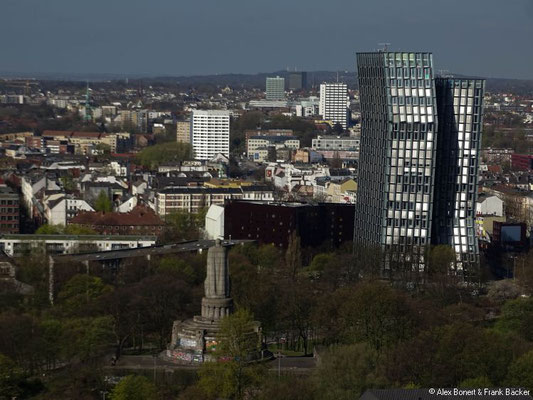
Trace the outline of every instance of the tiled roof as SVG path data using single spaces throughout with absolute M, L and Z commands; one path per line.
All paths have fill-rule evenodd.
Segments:
M 81 212 L 69 221 L 73 224 L 77 224 L 101 226 L 119 226 L 123 225 L 128 226 L 155 226 L 164 225 L 164 222 L 151 210 L 145 207 L 137 206 L 132 211 L 127 213 L 107 212 Z

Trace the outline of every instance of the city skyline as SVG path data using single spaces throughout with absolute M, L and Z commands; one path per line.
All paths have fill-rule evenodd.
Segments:
M 438 6 L 415 0 L 399 3 L 387 0 L 354 4 L 340 0 L 325 4 L 315 1 L 285 4 L 278 0 L 263 4 L 235 0 L 221 8 L 211 0 L 179 5 L 166 0 L 155 1 L 148 7 L 140 1 L 106 3 L 96 0 L 90 9 L 62 0 L 44 4 L 35 0 L 15 1 L 3 1 L 0 19 L 0 43 L 5 51 L 0 67 L 0 72 L 79 74 L 101 73 L 150 76 L 159 75 L 182 76 L 233 73 L 252 73 L 281 70 L 290 67 L 305 71 L 334 70 L 354 71 L 353 56 L 356 52 L 377 50 L 382 42 L 391 42 L 390 51 L 412 49 L 418 51 L 432 51 L 439 56 L 437 63 L 443 69 L 455 74 L 489 77 L 533 79 L 533 73 L 528 66 L 533 63 L 533 54 L 526 51 L 533 29 L 533 1 L 521 0 L 506 4 L 493 0 L 485 1 L 475 0 L 464 4 L 454 0 Z M 139 57 L 139 49 L 146 49 L 144 57 Z M 202 20 L 202 29 L 197 29 L 199 16 Z M 304 39 L 294 44 L 296 38 Z M 307 18 L 296 18 L 305 14 Z

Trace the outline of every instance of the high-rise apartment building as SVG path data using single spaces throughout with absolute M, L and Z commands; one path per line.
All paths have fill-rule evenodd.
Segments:
M 289 74 L 289 84 L 288 86 L 289 90 L 299 90 L 306 89 L 307 87 L 307 72 L 292 72 L 290 73 Z
M 479 80 L 433 79 L 433 59 L 431 53 L 379 52 L 357 54 L 362 126 L 359 169 L 358 196 L 354 237 L 357 243 L 379 245 L 384 251 L 384 276 L 399 270 L 417 273 L 426 269 L 427 248 L 432 244 L 444 244 L 452 246 L 457 256 L 456 268 L 458 273 L 466 277 L 476 269 L 478 257 L 474 226 L 474 212 L 476 197 L 478 155 L 481 131 L 482 102 L 484 82 Z
M 345 130 L 348 125 L 349 97 L 348 99 L 347 85 L 343 83 L 324 83 L 320 85 L 320 90 L 319 113 L 324 120 L 330 121 L 334 124 L 340 124 Z
M 230 115 L 228 111 L 216 110 L 193 110 L 191 118 L 191 134 L 192 146 L 195 159 L 200 160 L 208 160 L 220 153 L 229 157 Z
M 281 77 L 277 76 L 278 77 L 266 77 L 266 100 L 285 100 L 285 79 Z

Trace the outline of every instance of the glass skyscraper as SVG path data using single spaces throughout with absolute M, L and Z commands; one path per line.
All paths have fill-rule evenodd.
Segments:
M 362 129 L 359 168 L 358 195 L 354 236 L 356 243 L 381 246 L 384 252 L 383 274 L 390 277 L 396 271 L 415 273 L 425 271 L 427 251 L 431 244 L 446 244 L 452 246 L 456 253 L 458 270 L 464 271 L 466 261 L 473 262 L 471 269 L 477 264 L 477 248 L 473 226 L 474 218 L 476 181 L 483 91 L 483 80 L 433 79 L 433 59 L 430 53 L 380 52 L 357 54 L 357 61 L 361 108 Z M 452 187 L 450 182 L 464 181 L 466 173 L 467 187 L 459 186 Z M 467 90 L 463 101 L 462 84 L 473 89 L 471 99 Z M 450 97 L 450 88 L 455 88 L 458 83 L 461 87 L 458 98 L 453 90 Z M 469 187 L 470 173 L 476 176 Z M 459 141 L 459 128 L 465 133 Z M 468 160 L 464 162 L 465 154 L 468 146 Z M 465 121 L 463 127 L 454 121 Z M 473 124 L 467 127 L 466 120 Z M 463 163 L 469 164 L 466 171 Z M 470 133 L 466 139 L 466 128 Z
M 473 279 L 479 262 L 479 252 L 475 228 L 475 208 L 477 197 L 478 172 L 482 127 L 482 111 L 485 81 L 478 79 L 437 78 L 436 83 L 437 104 L 439 120 L 437 143 L 433 225 L 432 242 L 436 244 L 447 244 L 453 248 L 457 257 L 457 272 L 463 274 L 466 279 Z

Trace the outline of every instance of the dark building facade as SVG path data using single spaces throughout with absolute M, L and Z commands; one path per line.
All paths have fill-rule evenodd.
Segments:
M 20 214 L 19 195 L 16 193 L 9 187 L 2 182 L 0 182 L 0 234 L 18 234 L 20 222 L 19 221 Z
M 457 270 L 463 274 L 466 279 L 474 279 L 479 261 L 479 248 L 475 228 L 475 210 L 477 198 L 478 173 L 482 126 L 482 112 L 485 81 L 476 79 L 437 78 L 436 83 L 438 124 L 433 219 L 432 243 L 449 245 L 453 248 L 457 258 Z
M 289 87 L 288 85 L 289 90 L 302 90 L 307 88 L 307 72 L 290 72 L 289 75 Z
M 432 244 L 445 244 L 453 247 L 457 257 L 456 272 L 464 274 L 465 262 L 477 264 L 477 246 L 475 240 L 474 215 L 481 123 L 484 80 L 434 79 L 432 53 L 380 52 L 357 54 L 357 61 L 361 106 L 362 133 L 361 137 L 357 208 L 354 229 L 354 239 L 356 243 L 381 246 L 385 254 L 383 273 L 388 276 L 397 269 L 407 270 L 417 273 L 425 270 L 427 249 Z
M 266 203 L 234 200 L 227 203 L 224 208 L 224 236 L 228 239 L 252 239 L 261 244 L 272 244 L 284 248 L 288 246 L 290 236 L 295 232 L 300 238 L 302 248 L 327 244 L 336 247 L 347 241 L 351 242 L 353 238 L 354 205 L 326 203 L 315 205 L 300 203 Z

